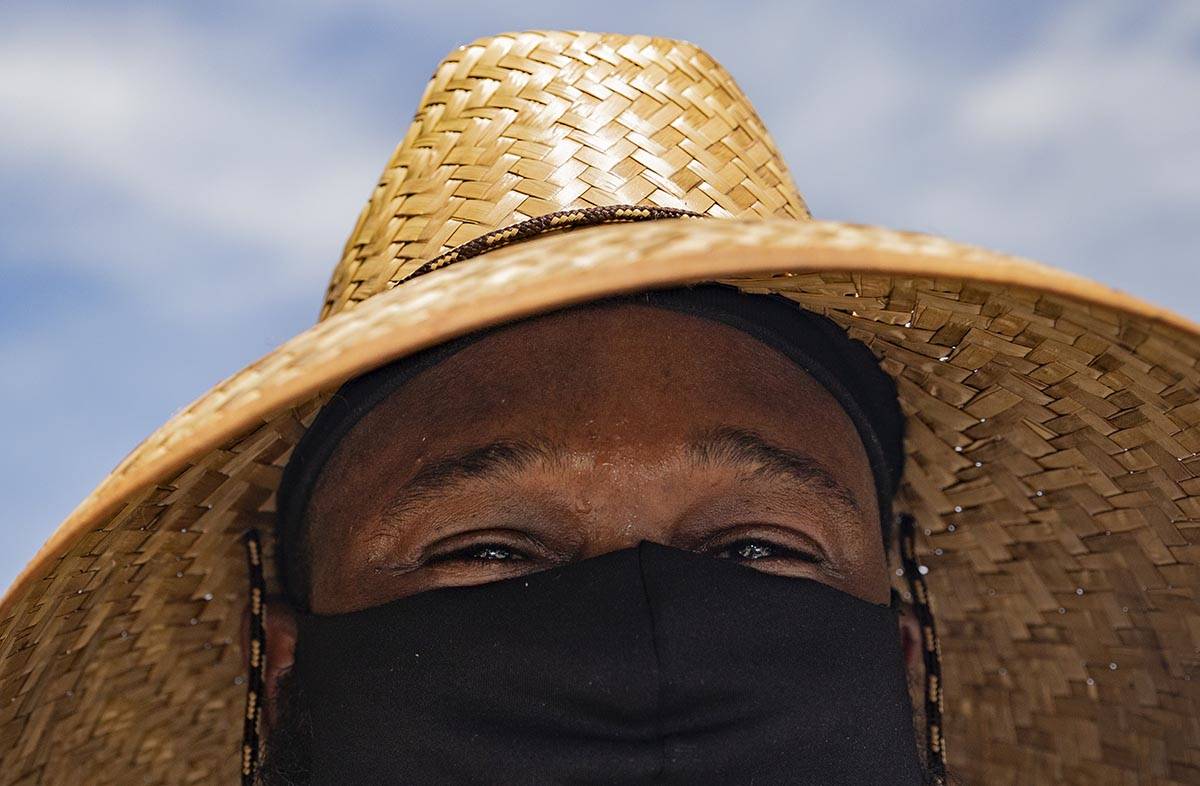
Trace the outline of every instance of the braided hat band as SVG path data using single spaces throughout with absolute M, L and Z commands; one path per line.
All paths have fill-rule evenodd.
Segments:
M 678 208 L 630 205 L 611 205 L 558 211 L 533 218 L 487 233 L 445 252 L 422 264 L 411 273 L 408 278 L 419 276 L 458 261 L 462 261 L 532 237 L 555 231 L 603 224 L 639 222 L 664 218 L 706 218 L 704 214 Z

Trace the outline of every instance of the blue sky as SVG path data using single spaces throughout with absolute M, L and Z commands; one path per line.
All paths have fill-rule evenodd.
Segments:
M 756 103 L 816 216 L 933 232 L 1069 268 L 1200 320 L 1200 4 L 1193 2 L 776 2 L 410 2 L 295 0 L 285 3 L 5 3 L 0 10 L 0 378 L 0 501 L 0 588 L 6 585 L 58 523 L 132 447 L 183 404 L 314 321 L 329 272 L 366 196 L 408 121 L 426 79 L 445 52 L 480 35 L 530 28 L 577 28 L 649 33 L 693 40 L 722 61 Z

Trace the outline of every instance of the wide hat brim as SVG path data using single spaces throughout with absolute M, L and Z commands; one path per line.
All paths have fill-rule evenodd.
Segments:
M 233 782 L 237 776 L 244 691 L 240 634 L 246 583 L 240 537 L 249 527 L 272 527 L 275 489 L 291 451 L 329 392 L 360 373 L 467 332 L 613 294 L 715 280 L 753 292 L 777 292 L 832 318 L 870 346 L 897 383 L 908 424 L 906 477 L 896 508 L 913 513 L 923 531 L 919 546 L 942 635 L 948 747 L 952 769 L 971 782 L 1196 782 L 1200 777 L 1200 689 L 1190 677 L 1200 664 L 1200 550 L 1200 325 L 1072 274 L 935 237 L 839 223 L 774 219 L 681 219 L 573 230 L 534 239 L 429 273 L 337 313 L 216 386 L 141 443 L 61 525 L 0 601 L 0 776 L 3 783 Z

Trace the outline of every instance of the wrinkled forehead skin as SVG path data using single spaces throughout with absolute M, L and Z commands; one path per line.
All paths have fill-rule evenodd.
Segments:
M 363 567 L 440 535 L 476 522 L 479 527 L 512 526 L 550 519 L 576 559 L 621 548 L 643 539 L 670 542 L 674 529 L 698 506 L 706 506 L 708 517 L 774 517 L 823 540 L 839 558 L 845 589 L 876 601 L 886 601 L 887 583 L 875 490 L 866 452 L 850 418 L 827 390 L 785 356 L 738 330 L 696 317 L 632 303 L 575 309 L 520 322 L 494 332 L 412 378 L 363 417 L 340 442 L 318 477 L 307 511 L 312 608 L 319 613 L 363 607 L 414 591 L 402 581 Z M 391 520 L 397 491 L 437 460 L 497 439 L 532 444 L 545 451 L 519 471 L 424 498 L 403 520 Z M 801 494 L 781 494 L 775 476 L 748 479 L 749 467 L 713 461 L 699 467 L 694 459 L 697 441 L 715 433 L 750 435 L 805 459 L 829 475 L 831 484 L 813 484 Z M 831 505 L 831 495 L 848 504 Z

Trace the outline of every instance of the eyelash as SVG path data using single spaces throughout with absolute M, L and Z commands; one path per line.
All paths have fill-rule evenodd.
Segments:
M 717 557 L 736 560 L 740 562 L 753 562 L 772 559 L 790 559 L 811 564 L 820 564 L 825 561 L 818 555 L 784 545 L 763 537 L 742 537 L 709 549 L 705 552 Z M 449 563 L 484 563 L 495 564 L 511 562 L 525 562 L 533 559 L 529 554 L 499 542 L 484 542 L 430 557 L 426 564 Z M 771 553 L 751 556 L 755 549 L 765 549 Z M 507 557 L 494 556 L 490 557 L 482 556 L 489 553 L 494 554 L 505 553 Z

